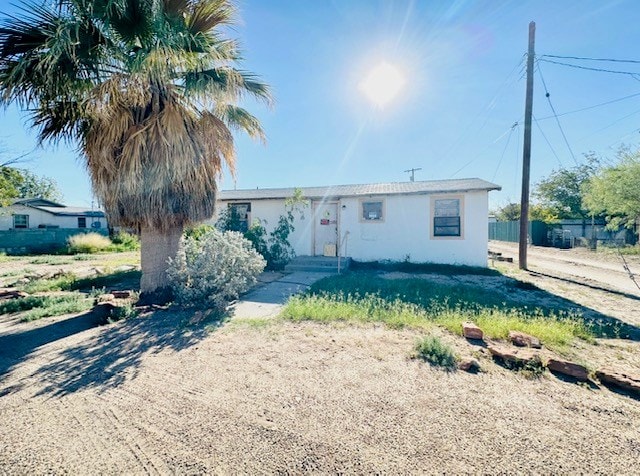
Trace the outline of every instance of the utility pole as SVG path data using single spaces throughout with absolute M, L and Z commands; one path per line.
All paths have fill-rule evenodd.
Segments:
M 419 171 L 423 169 L 421 168 L 413 168 L 403 171 L 406 173 L 410 173 L 410 181 L 413 182 L 415 181 L 415 171 Z
M 524 127 L 523 166 L 522 180 L 521 203 L 520 229 L 519 236 L 519 268 L 523 270 L 527 270 L 527 252 L 528 238 L 530 175 L 531 144 L 532 122 L 533 90 L 534 63 L 535 53 L 535 22 L 531 21 L 529 25 L 529 33 L 527 63 L 527 76 Z

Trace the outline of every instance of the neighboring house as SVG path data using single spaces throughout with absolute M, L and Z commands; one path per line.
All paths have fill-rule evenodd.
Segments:
M 396 261 L 426 262 L 487 266 L 488 228 L 488 191 L 502 189 L 498 185 L 476 178 L 468 179 L 352 185 L 300 188 L 303 196 L 308 202 L 302 214 L 295 213 L 295 230 L 289 239 L 297 255 L 302 256 L 336 255 L 347 256 L 359 261 L 389 260 Z M 285 200 L 294 195 L 295 188 L 279 189 L 260 189 L 221 191 L 218 199 L 219 211 L 231 206 L 248 226 L 258 218 L 269 232 L 275 227 L 280 216 L 285 213 Z
M 57 228 L 66 229 L 107 229 L 107 224 L 104 212 L 99 210 L 94 210 L 84 207 L 76 207 L 66 206 L 49 200 L 38 198 L 16 200 L 11 206 L 0 208 L 0 230 L 43 229 Z

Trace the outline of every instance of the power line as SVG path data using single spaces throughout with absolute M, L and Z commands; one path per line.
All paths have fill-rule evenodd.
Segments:
M 462 132 L 458 139 L 454 143 L 442 156 L 440 160 L 449 156 L 451 152 L 457 148 L 464 139 L 468 137 L 467 133 L 476 120 L 481 117 L 483 113 L 487 112 L 487 115 L 477 131 L 476 134 L 483 130 L 489 120 L 489 116 L 488 114 L 495 106 L 499 97 L 500 97 L 505 88 L 511 85 L 508 83 L 513 83 L 512 75 L 525 63 L 526 54 L 523 54 L 517 64 L 513 67 L 497 90 L 492 98 L 477 114 L 469 123 Z
M 537 60 L 540 62 L 545 62 L 565 66 L 580 69 L 601 72 L 616 74 L 626 75 L 630 76 L 635 79 L 640 81 L 640 73 L 634 72 L 611 70 L 600 68 L 596 68 L 578 65 L 561 62 L 547 59 L 541 58 Z
M 477 154 L 472 159 L 467 162 L 455 172 L 451 176 L 451 178 L 455 177 L 456 175 L 472 163 L 476 161 L 479 157 L 491 147 L 499 141 L 513 129 L 513 125 L 505 131 L 493 141 L 486 147 Z M 517 120 L 516 122 L 515 124 L 517 124 Z
M 548 57 L 550 58 L 565 59 L 582 60 L 587 61 L 610 62 L 627 63 L 640 64 L 640 60 L 619 59 L 605 58 L 582 57 L 574 56 L 547 55 L 541 55 L 540 58 Z
M 533 114 L 533 119 L 541 134 L 544 139 L 555 157 L 557 160 L 561 168 L 563 167 L 562 161 L 560 159 L 558 155 L 548 139 L 546 135 L 539 124 L 538 119 Z
M 635 93 L 630 95 L 600 103 L 582 108 L 557 114 L 557 117 L 559 117 L 585 111 L 599 107 L 622 101 L 628 99 L 635 97 L 640 96 L 640 93 Z M 552 115 L 551 116 L 547 116 L 539 118 L 540 121 L 550 119 L 556 117 Z
M 495 178 L 499 169 L 510 141 L 512 134 L 514 130 L 518 125 L 518 121 L 512 125 L 512 126 L 508 137 L 497 165 L 493 175 L 491 179 L 492 183 Z
M 542 82 L 543 86 L 545 90 L 545 95 L 555 118 L 558 126 L 560 130 L 561 134 L 570 153 L 576 165 L 580 165 L 579 164 L 571 147 L 564 131 L 559 120 L 558 116 L 552 103 L 550 99 L 550 95 L 540 67 L 539 68 L 539 64 L 537 69 Z

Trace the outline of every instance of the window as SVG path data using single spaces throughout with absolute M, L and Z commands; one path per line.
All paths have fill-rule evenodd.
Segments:
M 384 220 L 384 202 L 381 200 L 368 200 L 361 202 L 361 221 L 376 221 L 380 222 Z
M 251 211 L 251 203 L 233 203 L 228 205 L 228 212 L 226 228 L 231 231 L 247 232 L 249 226 L 249 215 Z
M 458 198 L 451 198 L 449 199 L 435 199 L 433 210 L 433 237 L 461 237 L 461 200 Z
M 29 215 L 13 215 L 13 225 L 15 229 L 25 229 L 29 228 Z
M 86 228 L 87 226 L 86 221 L 86 217 L 78 217 L 78 228 Z

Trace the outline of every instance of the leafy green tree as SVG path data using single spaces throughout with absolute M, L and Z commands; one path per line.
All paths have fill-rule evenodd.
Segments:
M 225 163 L 233 173 L 236 154 L 231 130 L 241 130 L 256 138 L 264 137 L 259 121 L 238 104 L 246 95 L 270 102 L 270 89 L 253 75 L 237 68 L 242 58 L 238 43 L 225 35 L 237 17 L 231 0 L 57 0 L 39 4 L 25 2 L 20 13 L 5 18 L 0 28 L 0 97 L 3 104 L 15 103 L 30 110 L 32 123 L 39 131 L 40 141 L 67 139 L 76 142 L 85 159 L 95 192 L 103 204 L 111 224 L 141 230 L 141 291 L 150 299 L 168 288 L 167 259 L 176 254 L 184 227 L 212 217 L 214 213 L 218 178 Z
M 529 209 L 529 220 L 539 220 L 548 223 L 556 221 L 558 218 L 552 209 L 543 206 L 539 204 L 532 204 Z M 509 203 L 494 212 L 495 216 L 498 221 L 515 221 L 520 220 L 521 212 L 521 208 L 519 203 Z
M 54 201 L 59 201 L 63 197 L 54 180 L 46 177 L 40 177 L 26 170 L 5 166 L 0 166 L 0 205 L 9 205 L 13 200 L 23 198 L 43 198 Z
M 640 218 L 640 151 L 632 152 L 626 150 L 619 153 L 620 162 L 616 165 L 602 169 L 599 174 L 591 178 L 584 187 L 584 207 L 592 213 L 598 215 L 606 215 L 607 227 L 614 230 L 622 226 L 632 230 Z
M 569 168 L 562 168 L 554 171 L 547 177 L 541 180 L 536 186 L 533 195 L 538 205 L 548 210 L 559 219 L 587 219 L 592 215 L 583 205 L 583 185 L 595 175 L 599 168 L 599 160 L 594 154 L 586 155 L 586 163 Z
M 497 209 L 494 213 L 498 221 L 515 221 L 520 219 L 520 204 L 511 202 Z

